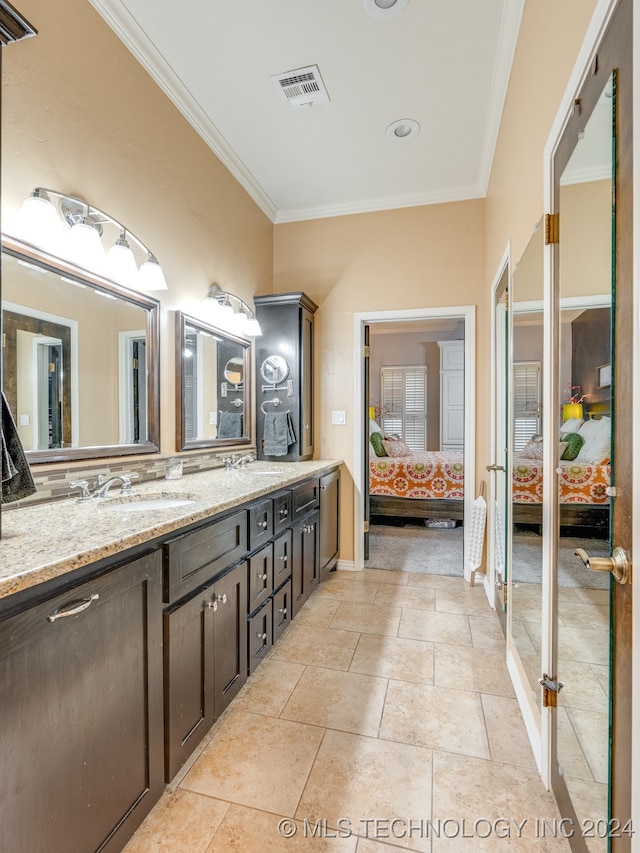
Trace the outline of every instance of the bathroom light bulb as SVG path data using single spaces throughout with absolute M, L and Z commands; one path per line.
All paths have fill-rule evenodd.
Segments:
M 124 230 L 120 236 L 110 248 L 106 257 L 106 274 L 114 280 L 126 286 L 134 286 L 137 280 L 138 270 L 134 255 L 126 238 Z
M 104 272 L 105 256 L 98 230 L 86 217 L 82 217 L 71 229 L 67 237 L 67 254 L 70 260 L 88 270 L 100 273 Z
M 257 337 L 262 335 L 262 331 L 258 320 L 254 317 L 247 319 L 244 330 L 244 334 L 248 337 Z
M 58 214 L 47 193 L 43 190 L 36 188 L 31 195 L 24 200 L 18 215 L 17 227 L 19 236 L 26 241 L 40 247 L 53 254 L 59 255 L 64 236 Z
M 149 252 L 147 260 L 141 265 L 138 275 L 138 286 L 142 289 L 152 291 L 167 290 L 168 288 L 162 269 L 154 255 Z

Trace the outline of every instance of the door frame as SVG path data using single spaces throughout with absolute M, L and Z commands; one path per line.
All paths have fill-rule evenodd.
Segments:
M 354 395 L 353 400 L 354 422 L 353 428 L 354 456 L 353 476 L 354 482 L 354 567 L 357 571 L 363 568 L 363 553 L 364 537 L 363 522 L 365 509 L 364 504 L 364 468 L 363 461 L 366 450 L 364 443 L 365 410 L 362 404 L 364 390 L 364 326 L 384 322 L 396 322 L 441 319 L 464 319 L 465 343 L 464 367 L 465 371 L 464 464 L 465 479 L 464 514 L 467 520 L 471 519 L 472 506 L 475 499 L 476 475 L 475 465 L 476 453 L 475 443 L 476 439 L 475 423 L 476 419 L 476 355 L 475 304 L 451 307 L 406 309 L 360 312 L 354 313 Z M 467 558 L 468 548 L 468 537 L 464 537 L 464 577 L 468 582 L 470 575 Z

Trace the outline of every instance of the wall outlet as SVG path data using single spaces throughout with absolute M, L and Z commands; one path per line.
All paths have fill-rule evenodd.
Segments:
M 346 425 L 346 413 L 343 409 L 342 411 L 332 411 L 332 425 Z
M 209 418 L 209 424 L 214 426 L 217 422 L 217 412 L 215 411 L 210 411 Z

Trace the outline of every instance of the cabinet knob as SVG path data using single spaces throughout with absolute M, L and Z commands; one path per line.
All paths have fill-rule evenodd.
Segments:
M 262 529 L 266 529 L 268 525 L 268 522 L 265 520 L 258 522 L 258 526 L 264 528 Z
M 286 564 L 287 562 L 287 555 L 281 555 L 279 559 L 284 563 Z
M 259 580 L 266 580 L 268 577 L 267 573 L 259 573 L 257 576 Z
M 208 609 L 212 609 L 214 612 L 217 611 L 218 607 L 218 603 L 217 599 L 212 601 L 208 601 L 206 605 Z
M 282 608 L 278 610 L 278 612 L 283 614 L 284 615 L 288 614 L 287 613 L 287 608 Z
M 267 638 L 267 634 L 258 632 L 256 636 L 259 639 L 265 640 Z
M 224 606 L 227 602 L 227 597 L 226 593 L 221 595 L 216 595 L 216 602 L 221 602 Z
M 309 425 L 307 424 L 305 424 L 304 427 L 305 430 L 309 430 Z
M 288 516 L 288 509 L 289 508 L 285 507 L 279 509 L 279 514 L 281 518 L 284 518 Z

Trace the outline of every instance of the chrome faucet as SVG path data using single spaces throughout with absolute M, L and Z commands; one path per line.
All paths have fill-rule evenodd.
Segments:
M 237 458 L 234 453 L 229 457 L 227 457 L 223 460 L 226 470 L 234 470 L 246 467 L 247 462 L 255 461 L 255 456 L 251 453 L 247 453 Z
M 138 472 L 132 472 L 128 474 L 114 475 L 106 480 L 103 475 L 98 475 L 97 485 L 94 493 L 94 497 L 99 498 L 103 498 L 107 497 L 110 489 L 117 482 L 121 482 L 120 494 L 127 494 L 132 491 L 131 480 L 139 477 Z

